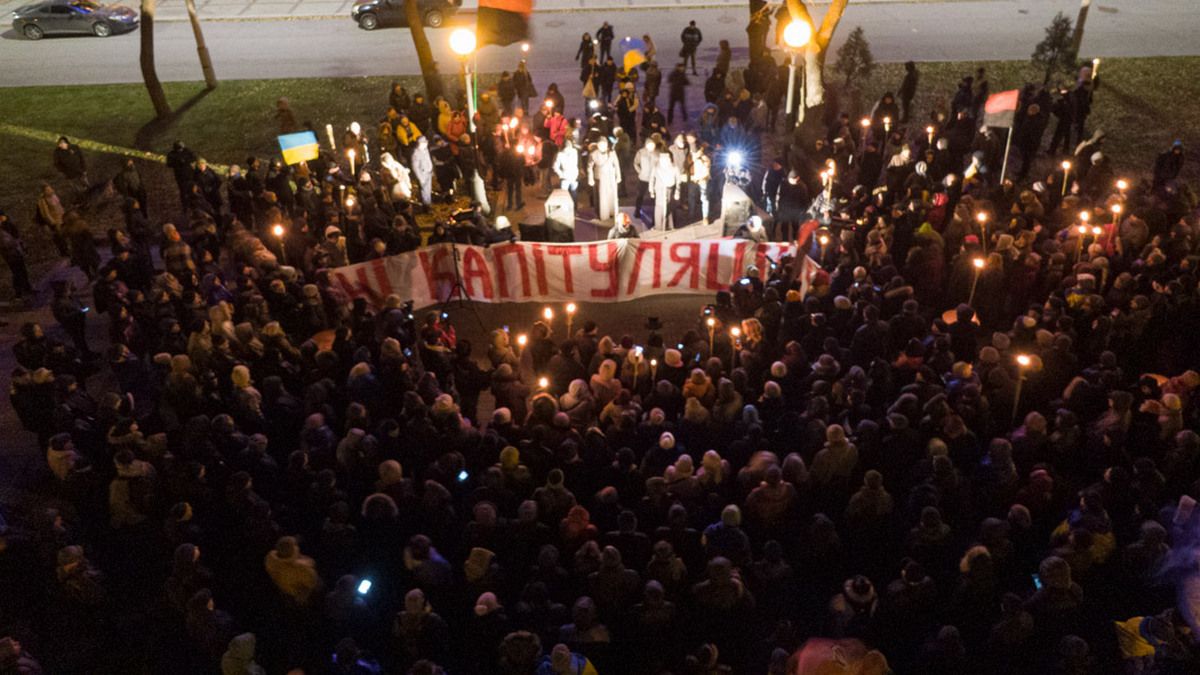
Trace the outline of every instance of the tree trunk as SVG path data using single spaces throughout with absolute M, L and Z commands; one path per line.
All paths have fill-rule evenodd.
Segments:
M 1081 3 L 1074 29 L 1072 40 L 1072 53 L 1078 55 L 1081 47 L 1086 19 L 1090 8 L 1091 0 L 1081 0 Z
M 417 0 L 404 0 L 404 7 L 406 19 L 409 26 L 425 85 L 427 101 L 431 102 L 438 96 L 442 95 L 442 86 L 437 64 L 433 57 L 431 47 L 424 30 L 423 19 L 420 13 Z
M 815 26 L 812 18 L 803 0 L 786 0 L 792 20 L 806 21 L 813 29 L 812 37 L 805 50 L 805 63 L 806 91 L 803 103 L 808 109 L 821 106 L 824 102 L 825 97 L 824 93 L 823 70 L 827 51 L 834 33 L 845 11 L 849 0 L 833 0 L 826 11 L 819 28 Z
M 198 54 L 207 89 L 215 89 L 218 83 L 202 31 L 195 4 L 195 0 L 186 0 L 186 6 L 197 47 Z
M 165 119 L 170 117 L 172 111 L 156 71 L 154 49 L 153 26 L 157 0 L 141 0 L 140 43 L 140 65 L 144 82 L 158 119 Z

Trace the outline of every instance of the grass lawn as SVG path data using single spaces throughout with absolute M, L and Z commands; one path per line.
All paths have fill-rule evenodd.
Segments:
M 243 163 L 249 153 L 263 157 L 276 154 L 275 100 L 286 95 L 299 122 L 310 120 L 321 130 L 327 122 L 339 129 L 355 120 L 370 129 L 386 108 L 391 79 L 374 77 L 233 81 L 222 82 L 216 90 L 204 93 L 201 83 L 168 83 L 164 85 L 173 107 L 186 109 L 165 127 L 148 127 L 153 113 L 143 86 L 136 84 L 87 86 L 6 88 L 0 96 L 0 123 L 163 154 L 179 138 L 214 164 Z M 1149 171 L 1154 158 L 1176 138 L 1182 138 L 1189 149 L 1200 145 L 1200 108 L 1190 103 L 1200 98 L 1200 82 L 1192 76 L 1200 67 L 1200 57 L 1105 60 L 1101 65 L 1102 85 L 1096 96 L 1089 128 L 1103 127 L 1108 133 L 1107 149 L 1120 172 Z M 21 227 L 35 262 L 49 259 L 52 250 L 47 236 L 32 225 L 32 210 L 41 181 L 60 182 L 52 166 L 52 141 L 15 136 L 0 130 L 4 151 L 0 156 L 0 203 Z M 987 69 L 992 91 L 1019 87 L 1027 81 L 1041 82 L 1041 73 L 1025 62 L 921 63 L 921 80 L 915 109 L 922 119 L 936 97 L 951 98 L 959 79 L 981 65 Z M 151 212 L 173 213 L 177 206 L 174 186 L 165 168 L 151 160 L 138 160 L 151 191 Z M 883 91 L 898 88 L 904 70 L 900 64 L 880 64 L 863 87 L 859 104 L 867 110 Z M 87 150 L 90 177 L 94 180 L 114 175 L 122 158 L 114 154 Z M 91 220 L 98 232 L 120 222 L 115 208 L 95 213 Z M 418 77 L 397 78 L 412 92 L 422 88 Z M 1200 179 L 1200 168 L 1194 160 L 1185 170 L 1189 179 Z M 853 100 L 843 103 L 856 113 Z

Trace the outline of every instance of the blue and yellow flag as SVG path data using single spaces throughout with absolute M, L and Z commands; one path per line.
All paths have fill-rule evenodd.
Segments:
M 290 166 L 302 162 L 316 159 L 319 154 L 319 147 L 316 134 L 311 131 L 294 133 L 278 136 L 278 141 L 281 149 L 284 162 Z
M 645 54 L 646 45 L 643 40 L 627 36 L 620 41 L 620 48 L 623 54 L 621 62 L 623 68 L 626 72 L 630 72 L 647 61 Z

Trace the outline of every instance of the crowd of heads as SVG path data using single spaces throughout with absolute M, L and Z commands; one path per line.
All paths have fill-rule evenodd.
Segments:
M 444 98 L 427 105 L 397 85 L 375 137 L 348 127 L 338 155 L 296 167 L 252 158 L 223 178 L 181 142 L 168 155 L 188 224 L 151 226 L 142 182 L 131 162 L 113 182 L 125 205 L 126 227 L 109 231 L 110 260 L 70 237 L 62 248 L 93 280 L 90 304 L 59 283 L 52 308 L 64 336 L 32 322 L 21 329 L 10 399 L 26 432 L 37 437 L 46 465 L 25 481 L 35 495 L 0 520 L 0 592 L 5 609 L 0 654 L 5 672 L 114 672 L 151 672 L 470 673 L 491 674 L 796 672 L 828 659 L 860 672 L 987 673 L 1196 672 L 1196 656 L 1194 598 L 1200 487 L 1200 311 L 1196 198 L 1181 179 L 1182 145 L 1120 177 L 1085 124 L 1092 83 L 1086 70 L 1073 91 L 1064 154 L 1042 158 L 1047 91 L 1027 87 L 1015 112 L 1014 155 L 1003 167 L 1003 135 L 983 123 L 988 84 L 981 71 L 926 120 L 908 120 L 913 85 L 887 96 L 860 122 L 832 110 L 823 139 L 788 142 L 744 183 L 777 237 L 800 242 L 798 255 L 755 268 L 668 333 L 656 318 L 562 328 L 553 311 L 527 329 L 497 327 L 473 346 L 443 313 L 420 311 L 397 295 L 374 306 L 331 283 L 328 268 L 421 247 L 415 212 L 437 192 L 452 200 L 491 161 Z M 481 98 L 479 122 L 507 147 L 565 147 L 574 123 L 559 122 L 563 105 L 548 92 L 537 123 L 525 126 L 517 97 L 537 98 L 524 67 Z M 55 155 L 75 197 L 88 198 L 83 155 L 67 140 Z M 473 243 L 512 237 L 482 217 L 478 199 L 457 220 Z M 38 212 L 60 220 L 67 211 L 50 188 Z M 102 322 L 106 333 L 100 353 L 88 325 Z M 1044 176 L 1027 186 L 1013 162 Z M 296 125 L 281 99 L 280 128 Z

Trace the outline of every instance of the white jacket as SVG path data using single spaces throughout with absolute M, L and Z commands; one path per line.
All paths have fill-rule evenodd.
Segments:
M 578 182 L 579 176 L 579 166 L 578 151 L 572 146 L 564 146 L 564 148 L 558 152 L 553 166 L 553 170 L 560 180 L 565 182 L 572 183 Z

